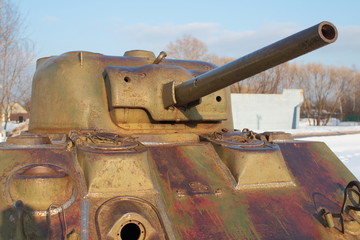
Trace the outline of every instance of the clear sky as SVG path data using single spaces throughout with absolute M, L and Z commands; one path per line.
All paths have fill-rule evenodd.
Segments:
M 360 71 L 360 0 L 329 0 L 325 1 L 307 0 L 224 0 L 220 1 L 206 0 L 159 1 L 153 0 L 142 1 L 138 0 L 63 0 L 59 1 L 47 0 L 14 0 L 26 22 L 26 36 L 33 41 L 36 47 L 36 58 L 60 54 L 68 51 L 83 50 L 112 55 L 122 55 L 126 50 L 139 49 L 151 50 L 156 54 L 165 48 L 168 43 L 187 34 L 194 36 L 206 44 L 210 53 L 230 57 L 240 57 L 255 50 L 287 36 L 325 20 L 331 22 L 337 26 L 339 33 L 338 42 L 301 57 L 296 61 L 301 63 L 318 62 L 328 65 L 354 67 Z

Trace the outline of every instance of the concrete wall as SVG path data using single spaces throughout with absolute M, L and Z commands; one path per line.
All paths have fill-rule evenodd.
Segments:
M 255 130 L 259 129 L 264 130 L 289 129 L 297 128 L 300 117 L 300 107 L 303 101 L 303 90 L 299 89 L 284 89 L 282 94 L 231 94 L 232 108 L 235 129 L 241 130 L 244 128 L 248 128 L 251 130 Z

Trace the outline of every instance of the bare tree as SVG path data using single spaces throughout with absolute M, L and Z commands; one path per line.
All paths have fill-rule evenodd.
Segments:
M 221 66 L 234 60 L 235 60 L 234 58 L 226 57 L 221 57 L 215 54 L 209 54 L 205 56 L 203 60 L 213 63 L 218 66 Z
M 33 59 L 30 43 L 26 39 L 22 37 L 22 33 L 23 23 L 17 10 L 10 0 L 0 0 L 0 78 L 1 76 L 0 85 L 0 116 L 5 116 L 5 129 L 8 117 L 11 112 L 11 103 L 18 101 L 30 91 L 30 82 L 26 72 L 28 67 Z M 2 117 L 0 117 L 0 127 L 2 122 Z
M 184 35 L 183 37 L 176 40 L 175 43 L 169 43 L 166 48 L 169 57 L 181 59 L 194 60 L 204 60 L 204 59 L 207 55 L 207 50 L 208 52 L 206 45 L 201 41 L 195 38 L 190 35 Z
M 352 88 L 351 83 L 353 73 L 350 69 L 343 67 L 329 67 L 329 79 L 333 84 L 333 90 L 330 96 L 330 99 L 327 104 L 327 108 L 329 113 L 327 117 L 324 122 L 324 126 L 328 123 L 330 118 L 336 113 L 338 118 L 342 119 L 344 112 L 343 113 L 344 105 L 346 100 L 351 97 L 351 92 Z
M 302 89 L 304 90 L 303 95 L 304 93 L 304 101 L 301 107 L 302 112 L 303 114 L 302 115 L 306 117 L 309 121 L 310 126 L 311 125 L 315 125 L 315 122 L 311 122 L 313 116 L 311 99 L 310 94 L 311 96 L 311 85 L 309 80 L 310 78 L 310 73 L 307 71 L 305 71 L 305 67 L 294 64 L 291 64 L 289 68 L 290 73 L 291 72 L 290 76 L 292 80 L 292 87 Z
M 360 74 L 354 69 L 351 70 L 346 68 L 342 68 L 342 71 L 339 71 L 339 73 L 344 80 L 345 82 L 346 80 L 346 85 L 345 94 L 343 94 L 341 100 L 339 108 L 339 110 L 342 116 L 349 116 L 348 120 L 352 119 L 354 121 L 359 121 L 360 119 L 360 106 L 359 102 L 360 96 L 360 83 L 359 85 L 360 78 Z
M 237 93 L 268 93 L 272 94 L 281 92 L 283 88 L 290 88 L 289 75 L 289 66 L 288 62 L 283 64 L 279 65 L 267 70 L 248 78 L 240 82 L 236 83 L 232 86 L 232 92 Z
M 312 119 L 312 125 L 326 125 L 331 117 L 337 112 L 340 113 L 343 105 L 343 101 L 347 94 L 348 90 L 350 75 L 351 77 L 350 70 L 345 68 L 327 67 L 320 64 L 309 64 L 305 65 L 292 65 L 291 72 L 292 70 L 291 76 L 293 81 L 294 87 L 304 89 L 304 102 L 302 106 L 303 113 L 309 120 Z
M 223 65 L 235 59 L 226 57 L 221 57 L 215 54 L 209 54 L 207 47 L 203 42 L 195 38 L 190 35 L 184 35 L 183 37 L 178 39 L 174 42 L 169 43 L 166 48 L 166 52 L 167 52 L 169 57 L 180 59 L 193 60 L 199 60 L 211 62 L 219 66 Z

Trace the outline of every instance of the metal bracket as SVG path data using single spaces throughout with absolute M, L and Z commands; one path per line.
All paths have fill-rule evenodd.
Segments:
M 353 225 L 355 219 L 346 212 L 346 210 L 353 210 L 359 212 L 360 210 L 360 198 L 360 182 L 356 181 L 352 181 L 350 182 L 349 182 L 344 191 L 344 198 L 340 213 L 331 213 L 323 209 L 324 214 L 327 225 L 331 228 L 335 227 L 334 223 L 333 218 L 339 218 L 341 226 L 341 231 L 344 235 L 345 234 L 345 230 L 348 230 L 351 234 L 352 230 L 347 228 L 351 228 L 350 227 L 354 228 L 354 223 Z M 348 201 L 353 200 L 349 196 L 350 193 L 353 193 L 357 195 L 358 199 L 357 206 L 355 206 L 347 204 Z M 351 217 L 352 218 L 349 222 L 345 220 L 346 216 L 347 218 Z M 360 226 L 360 222 L 356 225 Z M 357 190 L 353 188 L 356 186 Z M 345 229 L 346 225 L 347 229 Z
M 52 234 L 51 227 L 51 217 L 53 209 L 58 212 L 57 213 L 61 224 L 62 238 L 63 239 L 65 239 L 67 236 L 67 226 L 65 213 L 64 209 L 62 205 L 57 203 L 51 203 L 47 210 L 48 214 L 48 219 L 47 217 L 48 223 L 48 235 L 51 239 L 51 232 Z

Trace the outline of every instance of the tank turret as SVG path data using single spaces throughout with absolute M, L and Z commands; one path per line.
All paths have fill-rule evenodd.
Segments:
M 55 57 L 40 59 L 34 79 L 32 98 L 32 116 L 30 126 L 30 132 L 61 132 L 65 133 L 73 129 L 102 129 L 108 131 L 123 133 L 148 132 L 161 130 L 167 132 L 205 132 L 224 128 L 233 129 L 229 96 L 229 92 L 225 87 L 277 65 L 335 41 L 337 37 L 337 30 L 330 22 L 323 22 L 220 67 L 216 68 L 213 64 L 206 62 L 166 59 L 163 52 L 157 59 L 152 52 L 138 50 L 126 52 L 123 57 L 112 57 L 86 52 L 71 52 Z
M 220 67 L 207 62 L 169 59 L 163 51 L 156 57 L 152 52 L 140 50 L 129 51 L 120 57 L 80 51 L 39 59 L 33 81 L 29 131 L 8 139 L 0 147 L 0 170 L 1 210 L 0 240 L 51 239 L 82 240 L 109 239 L 113 240 L 186 239 L 358 239 L 360 235 L 359 205 L 358 200 L 360 185 L 352 174 L 324 143 L 316 142 L 295 141 L 290 134 L 278 132 L 255 133 L 250 130 L 234 131 L 231 113 L 229 85 L 335 41 L 337 37 L 336 27 L 328 22 L 323 22 Z

